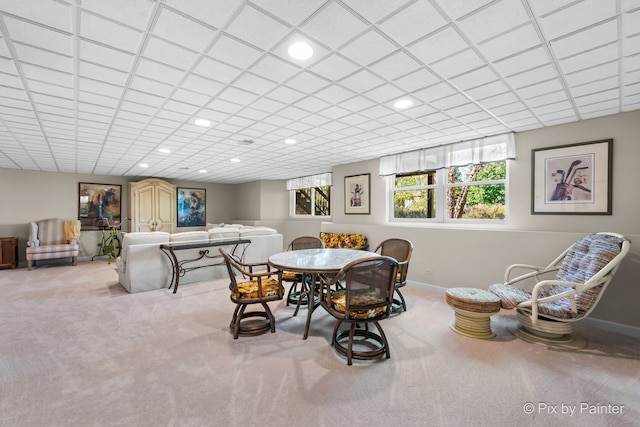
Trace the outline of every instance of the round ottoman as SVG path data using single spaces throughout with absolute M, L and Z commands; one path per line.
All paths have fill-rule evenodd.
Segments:
M 490 316 L 495 313 L 499 312 L 501 307 L 501 299 L 489 291 L 472 288 L 451 288 L 446 291 L 446 301 L 453 309 L 455 313 L 455 322 L 451 327 L 456 332 L 462 335 L 475 338 L 488 339 L 495 337 L 490 326 Z

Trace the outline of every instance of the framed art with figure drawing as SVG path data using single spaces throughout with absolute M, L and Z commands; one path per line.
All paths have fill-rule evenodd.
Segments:
M 177 188 L 177 227 L 187 227 L 204 226 L 206 221 L 206 190 L 197 188 Z
M 612 215 L 612 159 L 613 139 L 601 140 L 532 150 L 532 214 Z
M 345 214 L 370 214 L 370 174 L 360 174 L 362 175 L 357 175 L 345 177 Z
M 109 226 L 119 226 L 121 222 L 121 185 L 109 184 L 83 183 L 79 182 L 79 198 L 78 219 L 81 221 L 81 230 L 97 230 Z

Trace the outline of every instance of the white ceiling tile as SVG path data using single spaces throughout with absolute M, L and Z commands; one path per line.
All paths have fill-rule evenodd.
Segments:
M 448 16 L 454 20 L 456 20 L 470 13 L 491 2 L 493 0 L 437 0 L 438 4 L 445 12 Z
M 292 104 L 299 100 L 305 96 L 302 92 L 289 88 L 282 86 L 276 88 L 265 96 L 269 98 L 282 102 L 286 104 Z
M 386 103 L 397 98 L 399 98 L 405 95 L 405 92 L 399 89 L 392 85 L 388 84 L 383 85 L 364 93 L 366 97 L 380 103 Z
M 543 105 L 532 109 L 535 114 L 541 115 L 554 112 L 570 109 L 572 105 L 567 101 L 561 101 L 561 102 L 550 104 Z
M 575 97 L 577 97 L 608 90 L 619 87 L 619 80 L 617 76 L 614 76 L 609 78 L 595 81 L 570 88 L 571 94 Z
M 584 0 L 571 6 L 540 18 L 538 21 L 546 36 L 551 40 L 592 25 L 616 15 L 616 1 L 588 0 Z
M 216 40 L 215 45 L 207 53 L 213 58 L 225 58 L 225 63 L 241 68 L 246 68 L 257 60 L 262 54 L 262 52 L 256 48 L 248 44 L 242 43 L 228 36 L 224 35 Z
M 109 65 L 109 67 L 124 71 L 129 71 L 135 58 L 133 54 L 107 47 L 88 41 L 80 39 L 79 42 L 80 59 L 88 62 L 99 63 L 103 62 Z
M 465 34 L 470 38 L 472 42 L 478 43 L 529 21 L 530 18 L 521 1 L 501 1 L 495 3 L 461 19 L 459 25 Z
M 73 79 L 73 75 L 69 73 L 66 73 L 28 64 L 21 64 L 24 72 L 24 76 L 32 80 L 37 80 L 65 86 L 70 88 L 74 86 Z
M 618 39 L 618 29 L 617 22 L 614 20 L 584 30 L 577 33 L 550 43 L 552 49 L 559 60 L 594 48 L 600 46 L 614 42 Z
M 529 0 L 529 4 L 530 3 L 534 12 L 539 16 L 545 15 L 558 9 L 563 8 L 569 4 L 574 2 L 576 0 Z
M 553 79 L 555 80 L 550 80 L 524 87 L 518 90 L 517 92 L 521 97 L 525 98 L 530 98 L 550 93 L 559 91 L 564 89 L 561 82 L 557 79 Z
M 78 80 L 78 87 L 83 91 L 103 94 L 114 97 L 120 97 L 123 93 L 123 87 L 116 85 L 111 84 L 100 81 L 80 77 Z
M 5 22 L 8 32 L 9 37 L 13 40 L 32 45 L 36 45 L 41 48 L 65 55 L 72 55 L 73 51 L 73 40 L 70 34 L 52 30 L 20 20 L 6 17 Z
M 22 62 L 30 63 L 57 70 L 69 73 L 73 73 L 73 62 L 71 57 L 65 56 L 24 45 L 17 43 L 13 43 L 17 54 L 17 59 Z
M 559 62 L 564 73 L 570 73 L 604 63 L 616 60 L 619 56 L 619 48 L 617 43 L 613 43 L 584 53 L 561 60 Z
M 317 74 L 325 76 L 335 82 L 356 71 L 359 67 L 355 64 L 342 56 L 335 53 L 327 56 L 310 67 L 308 68 Z
M 43 2 L 38 4 L 37 7 L 33 7 L 33 3 L 22 0 L 4 0 L 2 3 L 2 10 L 6 12 L 20 16 L 30 20 L 42 23 L 48 26 L 60 29 L 67 32 L 72 32 L 71 19 L 72 9 L 69 5 L 58 2 Z
M 155 37 L 150 37 L 148 40 L 142 53 L 143 56 L 161 63 L 164 63 L 176 68 L 184 70 L 191 68 L 197 57 L 197 53 L 191 50 L 186 49 L 167 42 Z
M 127 90 L 125 95 L 125 99 L 134 102 L 142 104 L 153 107 L 159 107 L 162 103 L 164 101 L 164 97 L 158 96 L 154 94 L 142 92 L 137 90 L 132 90 L 133 88 Z
M 31 80 L 28 84 L 31 91 L 34 92 L 41 93 L 57 97 L 69 99 L 74 99 L 74 91 L 72 88 Z
M 139 46 L 142 39 L 142 32 L 118 24 L 98 17 L 82 11 L 80 21 L 80 35 L 85 38 L 96 41 L 108 46 L 112 46 L 125 51 L 134 53 L 138 51 Z
M 298 0 L 254 0 L 253 3 L 272 14 L 292 25 L 298 25 L 324 2 L 324 0 L 308 0 L 301 2 Z
M 273 46 L 291 30 L 286 26 L 251 6 L 247 6 L 242 9 L 240 13 L 226 29 L 228 33 L 244 40 L 262 49 L 267 50 Z
M 219 92 L 224 86 L 224 85 L 216 81 L 202 77 L 190 73 L 182 83 L 182 87 L 189 90 L 203 94 L 213 96 Z
M 239 69 L 207 57 L 203 57 L 193 71 L 195 74 L 224 83 L 229 83 L 237 78 L 240 73 Z
M 349 109 L 352 111 L 360 111 L 369 108 L 377 104 L 375 102 L 363 96 L 352 96 L 351 98 L 343 100 L 338 102 L 341 107 Z
M 367 65 L 384 57 L 397 49 L 397 46 L 392 43 L 386 38 L 376 31 L 370 30 L 360 36 L 352 42 L 341 49 L 341 54 L 362 65 Z
M 447 97 L 458 92 L 447 83 L 443 82 L 418 91 L 415 91 L 411 94 L 415 97 L 425 102 L 430 103 L 435 100 Z
M 300 71 L 300 68 L 273 55 L 266 55 L 250 68 L 252 72 L 260 76 L 279 83 L 283 82 Z
M 136 2 L 132 3 L 128 0 L 110 0 L 108 3 L 101 0 L 82 0 L 82 8 L 121 22 L 140 29 L 145 29 L 151 17 L 154 7 L 153 3 L 149 2 Z
M 465 90 L 481 86 L 496 81 L 498 78 L 496 74 L 487 66 L 480 68 L 458 76 L 451 79 L 451 83 L 461 90 Z
M 464 51 L 434 63 L 430 67 L 443 78 L 448 79 L 453 77 L 484 66 L 486 64 L 471 48 Z
M 336 49 L 350 40 L 366 28 L 365 24 L 359 19 L 338 3 L 332 2 L 317 13 L 309 20 L 302 25 L 302 29 L 317 40 L 331 48 Z
M 130 83 L 129 87 L 137 91 L 162 97 L 167 97 L 171 94 L 174 89 L 174 86 L 139 76 L 135 76 Z
M 415 2 L 410 5 L 378 25 L 383 31 L 402 45 L 407 45 L 414 41 L 431 33 L 444 26 L 447 22 L 441 14 L 428 2 Z
M 506 78 L 507 83 L 516 89 L 535 84 L 545 80 L 556 79 L 559 77 L 553 65 L 549 64 L 537 68 L 514 75 Z
M 153 34 L 198 52 L 203 52 L 209 45 L 218 31 L 212 29 L 182 15 L 175 13 L 167 8 L 163 8 L 153 28 Z
M 620 97 L 620 90 L 617 88 L 606 91 L 590 94 L 575 98 L 576 104 L 579 108 L 592 104 L 597 103 L 601 103 L 607 101 L 618 100 Z
M 432 85 L 440 81 L 441 80 L 430 71 L 426 69 L 422 68 L 410 74 L 400 78 L 394 81 L 395 84 L 408 92 L 412 92 L 419 89 Z
M 352 89 L 360 92 L 364 92 L 369 90 L 382 84 L 384 81 L 367 70 L 363 69 L 341 80 L 340 83 L 341 85 L 345 85 Z
M 257 94 L 262 95 L 268 92 L 273 89 L 276 85 L 276 83 L 258 76 L 251 73 L 245 73 L 239 78 L 234 82 L 234 86 L 247 91 Z
M 514 56 L 497 61 L 493 64 L 497 71 L 503 76 L 508 76 L 526 71 L 532 68 L 536 68 L 552 61 L 547 52 L 543 47 L 534 49 L 530 50 Z
M 178 89 L 172 94 L 172 99 L 182 102 L 194 105 L 201 107 L 208 104 L 213 97 L 204 95 L 203 94 L 184 89 Z
M 566 80 L 569 86 L 574 87 L 586 83 L 618 75 L 619 71 L 619 66 L 617 61 L 608 63 L 566 75 Z
M 296 89 L 303 92 L 309 92 L 311 93 L 316 92 L 325 87 L 331 84 L 331 82 L 325 79 L 321 78 L 314 74 L 306 72 L 302 72 L 291 79 L 284 84 L 289 87 Z
M 458 33 L 453 27 L 447 27 L 446 28 L 427 38 L 408 46 L 409 51 L 425 64 L 430 64 L 452 54 L 467 48 L 469 45 Z
M 375 73 L 390 81 L 414 71 L 421 67 L 421 64 L 408 55 L 403 51 L 398 51 L 375 63 L 369 66 L 369 69 Z
M 551 93 L 542 95 L 529 98 L 525 101 L 528 106 L 534 108 L 545 105 L 556 103 L 562 101 L 567 101 L 568 97 L 564 91 L 559 91 Z
M 619 100 L 613 100 L 600 103 L 587 105 L 579 108 L 580 115 L 593 114 L 589 117 L 597 117 L 599 112 L 603 115 L 607 115 L 614 114 L 620 112 L 619 104 Z
M 535 47 L 541 44 L 542 41 L 532 24 L 528 24 L 515 29 L 507 33 L 479 44 L 478 48 L 483 55 L 490 61 L 496 61 Z
M 160 81 L 169 85 L 176 85 L 180 79 L 182 79 L 185 74 L 183 70 L 177 69 L 165 64 L 162 64 L 142 57 L 139 61 L 136 73 L 139 76 Z

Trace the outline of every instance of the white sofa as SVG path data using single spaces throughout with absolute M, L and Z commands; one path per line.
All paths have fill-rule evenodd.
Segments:
M 159 248 L 162 243 L 182 242 L 222 241 L 228 239 L 247 239 L 252 242 L 247 245 L 239 245 L 235 254 L 242 255 L 245 262 L 265 262 L 271 254 L 283 251 L 283 236 L 274 229 L 266 227 L 235 226 L 215 227 L 205 231 L 195 231 L 174 233 L 160 232 L 138 232 L 124 233 L 121 254 L 116 263 L 120 284 L 131 293 L 168 288 L 173 276 L 172 266 L 168 256 Z M 180 287 L 185 284 L 215 279 L 228 276 L 225 264 L 200 268 L 188 271 L 179 279 Z M 179 260 L 197 258 L 200 248 L 175 251 Z M 222 247 L 229 251 L 233 250 L 235 245 L 208 247 L 210 255 L 218 255 L 218 248 Z M 187 265 L 191 267 L 211 263 L 211 260 L 201 260 Z

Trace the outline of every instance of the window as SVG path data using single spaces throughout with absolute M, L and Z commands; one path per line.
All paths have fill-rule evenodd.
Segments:
M 393 183 L 392 187 L 393 203 L 392 219 L 424 219 L 438 222 L 462 220 L 504 220 L 507 214 L 506 197 L 507 170 L 506 161 L 452 167 L 429 171 L 393 175 Z
M 287 188 L 290 192 L 291 206 L 291 216 L 312 216 L 327 217 L 331 215 L 331 208 L 330 208 L 332 177 L 331 173 L 322 174 L 291 179 L 287 181 Z
M 303 216 L 307 215 L 314 216 L 330 216 L 330 186 L 324 186 L 322 187 L 318 187 L 302 189 L 299 189 L 292 191 L 294 202 L 293 216 Z

